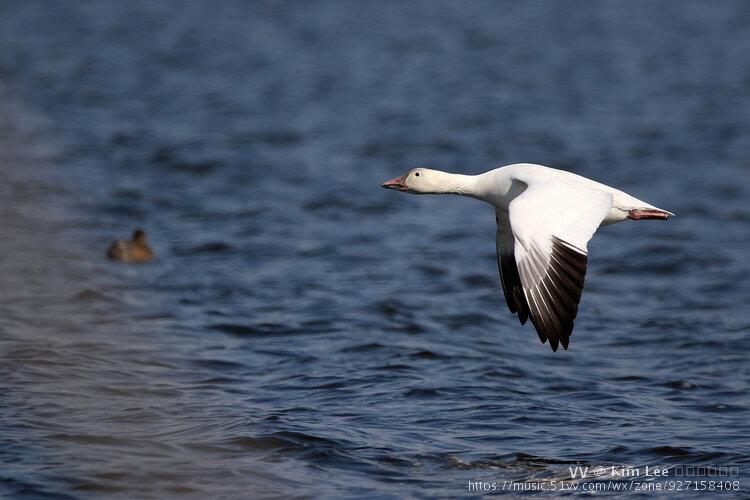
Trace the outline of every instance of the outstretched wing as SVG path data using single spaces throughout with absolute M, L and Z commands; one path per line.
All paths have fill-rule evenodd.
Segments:
M 514 241 L 513 250 L 518 274 L 530 317 L 542 342 L 549 341 L 554 352 L 560 343 L 567 350 L 584 283 L 587 260 L 587 244 L 612 206 L 612 195 L 606 192 L 581 186 L 559 178 L 538 180 L 531 178 L 513 180 L 525 184 L 527 188 L 509 204 L 509 219 Z M 515 306 L 521 310 L 516 299 Z

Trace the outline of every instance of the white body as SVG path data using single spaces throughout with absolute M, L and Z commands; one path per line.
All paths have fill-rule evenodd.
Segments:
M 521 163 L 504 166 L 478 175 L 464 175 L 433 171 L 438 176 L 435 180 L 445 186 L 451 186 L 458 189 L 456 193 L 484 200 L 499 209 L 507 213 L 510 202 L 523 191 L 514 185 L 514 180 L 521 179 L 530 183 L 537 182 L 543 183 L 561 181 L 574 185 L 604 192 L 612 195 L 612 205 L 600 225 L 606 225 L 622 221 L 628 218 L 628 211 L 633 209 L 646 208 L 656 209 L 658 208 L 638 199 L 622 191 L 573 173 L 536 164 Z

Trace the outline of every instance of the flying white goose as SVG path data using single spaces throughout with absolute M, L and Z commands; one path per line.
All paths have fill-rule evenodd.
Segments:
M 675 214 L 653 206 L 616 189 L 572 173 L 535 164 L 512 164 L 477 175 L 460 175 L 420 167 L 381 185 L 385 188 L 416 194 L 455 194 L 472 197 L 490 203 L 495 207 L 497 224 L 496 243 L 497 257 L 505 299 L 511 313 L 517 314 L 522 325 L 530 318 L 542 343 L 549 341 L 554 352 L 560 343 L 567 350 L 583 287 L 587 261 L 587 244 L 598 227 L 630 219 L 667 219 Z

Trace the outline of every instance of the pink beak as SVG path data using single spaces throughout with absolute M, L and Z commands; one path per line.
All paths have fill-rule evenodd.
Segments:
M 404 183 L 404 177 L 406 176 L 401 176 L 385 182 L 382 185 L 383 188 L 396 190 L 400 191 L 404 191 L 408 190 Z

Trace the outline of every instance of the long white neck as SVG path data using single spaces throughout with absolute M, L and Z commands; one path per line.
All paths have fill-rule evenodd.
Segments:
M 441 171 L 431 171 L 431 177 L 435 180 L 428 193 L 441 194 L 456 194 L 475 198 L 497 206 L 505 204 L 504 199 L 511 186 L 511 179 L 500 168 L 491 171 L 476 175 L 455 174 Z
M 436 170 L 430 170 L 429 194 L 454 194 L 468 196 L 473 196 L 477 190 L 476 181 L 476 176 L 450 173 Z

